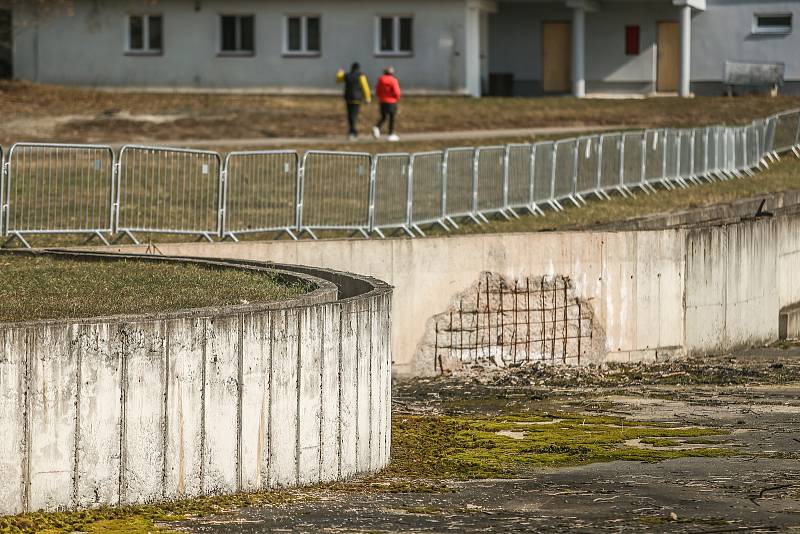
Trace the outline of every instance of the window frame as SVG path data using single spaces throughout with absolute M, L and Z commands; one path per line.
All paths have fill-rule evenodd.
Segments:
M 752 35 L 788 35 L 792 33 L 794 21 L 793 13 L 789 12 L 777 13 L 759 13 L 757 12 L 753 14 L 752 29 Z M 787 26 L 767 27 L 759 25 L 759 19 L 763 17 L 789 17 L 789 25 Z
M 322 16 L 317 13 L 288 13 L 283 16 L 282 41 L 282 55 L 286 57 L 320 57 L 322 54 Z M 319 27 L 319 50 L 308 50 L 308 19 L 317 19 Z M 300 38 L 301 50 L 291 50 L 289 46 L 290 37 L 289 26 L 289 21 L 296 18 L 300 20 Z
M 415 44 L 414 33 L 415 23 L 413 14 L 390 14 L 384 13 L 375 15 L 374 24 L 374 55 L 377 57 L 410 57 L 414 55 Z M 392 50 L 381 50 L 381 43 L 382 19 L 392 19 L 392 27 L 393 31 L 392 42 Z M 411 46 L 409 50 L 400 50 L 400 38 L 401 19 L 410 19 L 411 23 Z
M 256 15 L 253 13 L 239 13 L 223 12 L 218 14 L 217 29 L 218 33 L 217 46 L 218 47 L 217 54 L 220 57 L 252 57 L 256 55 L 256 32 Z M 223 50 L 223 43 L 224 39 L 223 18 L 231 17 L 235 18 L 234 36 L 237 48 L 234 50 Z M 242 19 L 251 17 L 253 25 L 253 46 L 252 50 L 246 50 L 242 49 Z
M 164 54 L 164 38 L 165 30 L 164 17 L 162 13 L 149 12 L 151 13 L 130 13 L 125 16 L 124 21 L 125 28 L 124 35 L 124 51 L 125 55 L 138 56 L 160 56 Z M 161 19 L 161 47 L 157 49 L 150 48 L 150 19 L 157 17 Z M 131 47 L 131 22 L 133 18 L 142 18 L 142 41 L 143 47 L 139 49 Z

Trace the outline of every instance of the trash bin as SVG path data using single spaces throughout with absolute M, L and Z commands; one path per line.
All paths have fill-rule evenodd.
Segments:
M 489 78 L 489 96 L 495 96 L 508 97 L 513 96 L 513 90 L 514 76 L 510 73 L 490 73 Z

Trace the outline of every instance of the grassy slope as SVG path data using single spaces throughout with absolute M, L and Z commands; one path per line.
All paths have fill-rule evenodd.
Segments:
M 307 290 L 301 286 L 287 286 L 264 274 L 231 269 L 215 269 L 193 265 L 147 263 L 134 261 L 88 262 L 52 258 L 5 255 L 0 254 L 0 322 L 46 319 L 87 317 L 106 315 L 170 311 L 189 308 L 272 301 L 290 298 Z
M 115 141 L 285 137 L 306 137 L 343 135 L 345 126 L 342 101 L 339 96 L 273 96 L 251 95 L 115 93 L 86 89 L 13 82 L 0 83 L 0 105 L 6 117 L 0 128 L 0 143 L 19 140 L 21 130 L 26 140 L 95 141 Z M 582 125 L 669 126 L 689 126 L 717 123 L 741 123 L 800 105 L 800 97 L 700 97 L 689 100 L 673 98 L 618 100 L 575 99 L 566 97 L 522 98 L 408 97 L 403 100 L 398 119 L 399 132 L 447 131 Z M 377 117 L 377 106 L 371 105 L 362 110 L 361 125 L 365 133 Z M 127 114 L 170 116 L 166 122 L 133 121 Z M 41 120 L 60 116 L 72 117 L 56 124 Z M 18 121 L 38 121 L 25 127 Z

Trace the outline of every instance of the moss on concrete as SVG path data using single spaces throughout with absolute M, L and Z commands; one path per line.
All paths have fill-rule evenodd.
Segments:
M 725 434 L 724 430 L 696 427 L 670 427 L 662 424 L 630 422 L 620 418 L 562 415 L 557 419 L 539 415 L 519 415 L 494 417 L 409 416 L 397 418 L 393 426 L 393 462 L 385 474 L 397 476 L 448 479 L 514 478 L 538 468 L 574 465 L 621 460 L 656 462 L 673 458 L 702 456 L 713 457 L 729 455 L 733 452 L 725 448 L 706 447 L 683 450 L 656 450 L 626 445 L 626 441 L 659 438 L 689 438 Z

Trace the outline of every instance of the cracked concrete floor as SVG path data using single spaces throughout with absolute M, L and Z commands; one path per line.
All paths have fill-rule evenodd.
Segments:
M 547 370 L 544 375 L 519 372 L 510 378 L 502 373 L 480 378 L 449 378 L 396 383 L 396 413 L 501 413 L 529 406 L 540 410 L 621 415 L 633 419 L 719 427 L 732 432 L 721 440 L 738 451 L 737 457 L 676 459 L 655 463 L 621 461 L 534 471 L 526 479 L 498 480 L 444 481 L 449 491 L 434 493 L 382 493 L 372 490 L 358 492 L 321 489 L 311 492 L 311 500 L 298 503 L 240 510 L 231 514 L 170 524 L 168 528 L 190 532 L 526 532 L 549 531 L 592 532 L 800 532 L 800 347 L 787 350 L 761 349 L 679 368 L 678 372 L 666 367 L 609 376 L 581 378 L 581 386 L 570 386 L 557 371 Z

